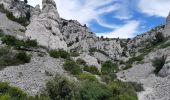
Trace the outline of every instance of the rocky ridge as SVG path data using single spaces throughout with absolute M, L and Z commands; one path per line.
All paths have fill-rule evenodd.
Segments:
M 8 20 L 4 14 L 0 13 L 0 19 L 3 19 L 4 23 L 0 23 L 0 27 L 4 32 L 6 34 L 13 35 L 19 38 L 26 39 L 28 38 L 37 41 L 39 45 L 44 46 L 47 50 L 57 49 L 61 49 L 65 50 L 69 52 L 77 52 L 81 54 L 75 59 L 81 58 L 86 61 L 89 66 L 96 66 L 100 71 L 101 67 L 101 62 L 106 62 L 104 61 L 110 60 L 114 62 L 127 61 L 132 57 L 131 52 L 137 56 L 141 54 L 139 51 L 142 47 L 140 46 L 145 46 L 146 42 L 152 41 L 156 38 L 155 35 L 160 32 L 167 38 L 169 37 L 170 21 L 170 15 L 168 16 L 166 25 L 159 26 L 143 34 L 131 39 L 127 39 L 123 40 L 118 38 L 117 39 L 101 38 L 97 37 L 94 33 L 90 31 L 86 25 L 81 25 L 78 21 L 72 20 L 67 20 L 60 18 L 58 13 L 56 4 L 55 4 L 54 0 L 43 0 L 42 3 L 43 6 L 41 10 L 39 4 L 35 8 L 31 8 L 31 17 L 30 24 L 26 27 L 12 21 Z M 161 49 L 157 47 L 150 52 L 145 55 L 142 63 L 132 62 L 132 68 L 127 70 L 123 70 L 117 73 L 118 78 L 123 81 L 130 81 L 139 82 L 143 84 L 146 91 L 142 94 L 139 93 L 139 100 L 168 100 L 170 95 L 169 84 L 169 77 L 170 73 L 169 66 L 170 57 L 169 56 L 170 52 L 169 47 L 163 48 Z M 62 69 L 62 64 L 65 62 L 61 59 L 53 59 L 47 55 L 44 57 L 38 57 L 36 53 L 30 53 L 35 56 L 33 56 L 31 62 L 23 65 L 15 66 L 11 66 L 0 71 L 0 80 L 10 82 L 10 84 L 18 87 L 22 89 L 32 96 L 40 92 L 45 86 L 45 82 L 49 79 L 56 73 L 58 73 L 67 76 L 67 72 Z M 17 17 L 25 16 L 26 12 L 29 11 L 24 2 L 20 1 L 17 2 L 13 0 L 0 0 L 0 4 L 4 4 L 6 9 L 10 11 Z M 153 72 L 155 68 L 152 65 L 152 60 L 156 57 L 160 57 L 167 54 L 166 62 L 157 77 Z M 18 31 L 22 29 L 27 31 L 25 32 Z M 12 5 L 13 9 L 9 9 Z M 168 40 L 166 43 L 170 42 Z M 160 78 L 159 76 L 164 76 Z M 7 28 L 10 27 L 10 30 Z

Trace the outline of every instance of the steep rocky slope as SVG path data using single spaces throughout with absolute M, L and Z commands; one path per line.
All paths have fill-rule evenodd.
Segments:
M 131 39 L 114 39 L 98 37 L 85 25 L 81 25 L 78 21 L 72 20 L 67 20 L 60 18 L 54 0 L 42 0 L 42 10 L 38 4 L 35 8 L 28 5 L 21 1 L 9 0 L 0 0 L 0 4 L 4 5 L 5 9 L 11 11 L 13 15 L 17 18 L 19 18 L 23 16 L 26 17 L 28 12 L 31 14 L 31 18 L 25 23 L 29 23 L 28 27 L 10 20 L 8 16 L 6 16 L 5 12 L 0 12 L 0 21 L 1 19 L 0 28 L 1 32 L 6 35 L 12 35 L 21 41 L 16 45 L 20 45 L 19 50 L 13 45 L 9 45 L 4 43 L 5 40 L 3 36 L 1 38 L 0 47 L 9 47 L 18 51 L 24 51 L 27 53 L 32 55 L 31 61 L 22 65 L 13 66 L 9 66 L 5 68 L 0 71 L 0 80 L 8 82 L 12 85 L 20 88 L 30 95 L 35 95 L 41 92 L 41 91 L 45 86 L 46 82 L 56 74 L 60 74 L 72 78 L 77 76 L 72 76 L 69 72 L 64 70 L 63 67 L 64 62 L 71 59 L 56 58 L 52 58 L 49 51 L 56 50 L 64 50 L 71 54 L 76 53 L 78 55 L 69 57 L 76 62 L 79 58 L 80 63 L 87 63 L 86 67 L 96 68 L 101 72 L 103 63 L 109 60 L 114 63 L 112 66 L 118 66 L 117 70 L 113 72 L 115 74 L 117 71 L 117 79 L 127 82 L 137 82 L 142 83 L 146 91 L 144 91 L 138 94 L 139 100 L 166 100 L 170 99 L 169 81 L 170 73 L 169 66 L 170 68 L 170 47 L 170 41 L 169 37 L 170 35 L 169 31 L 170 27 L 170 14 L 167 19 L 166 25 L 158 26 L 147 32 L 141 35 L 135 37 Z M 162 57 L 166 56 L 165 62 L 156 75 L 154 74 L 155 68 L 153 65 L 153 59 Z M 23 43 L 22 39 L 30 41 L 31 40 L 36 40 L 38 44 L 38 47 L 25 48 L 25 45 L 21 45 Z M 98 79 L 102 82 L 102 75 L 98 74 Z M 164 40 L 158 41 L 159 37 L 164 37 Z M 86 70 L 82 69 L 84 73 L 91 73 Z M 114 75 L 111 76 L 113 79 Z

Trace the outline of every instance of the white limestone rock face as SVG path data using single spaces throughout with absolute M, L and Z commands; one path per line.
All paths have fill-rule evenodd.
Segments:
M 107 55 L 105 56 L 108 56 L 112 58 L 112 59 L 121 57 L 118 55 L 121 54 L 123 50 L 120 45 L 120 41 L 118 41 L 115 39 L 103 39 L 96 36 L 95 33 L 89 31 L 89 29 L 85 26 L 87 25 L 82 26 L 78 21 L 72 20 L 66 21 L 68 20 L 61 19 L 59 23 L 60 29 L 60 30 L 62 33 L 67 44 L 68 48 L 70 51 L 85 52 L 90 52 L 88 51 L 92 48 L 96 48 L 96 49 L 101 51 Z
M 25 35 L 23 31 L 25 31 L 25 27 L 24 27 L 19 24 L 8 19 L 5 14 L 0 12 L 0 22 L 1 20 L 0 25 L 0 29 L 4 31 L 2 32 L 7 35 L 11 35 L 15 36 L 19 38 L 24 38 Z
M 59 15 L 57 11 L 55 2 L 52 0 L 43 0 L 43 7 L 41 11 L 38 5 L 35 7 L 35 11 L 33 11 L 33 15 L 31 19 L 31 22 L 27 28 L 27 29 L 26 33 L 25 33 L 28 38 L 37 40 L 38 44 L 44 46 L 50 49 L 62 49 L 67 50 L 67 45 L 65 41 L 64 40 L 63 36 L 60 31 L 59 29 L 59 25 L 58 23 L 59 19 Z
M 79 57 L 73 58 L 76 60 L 79 58 L 84 60 L 88 66 L 93 66 L 97 68 L 99 70 L 101 70 L 101 65 L 99 64 L 97 59 L 96 58 L 85 53 L 83 55 L 82 53 Z
M 170 36 L 170 12 L 169 14 L 166 21 L 165 29 L 164 34 L 166 37 Z
M 5 8 L 6 9 L 11 12 L 12 12 L 14 16 L 18 18 L 21 17 L 26 17 L 26 15 L 28 11 L 31 12 L 33 11 L 31 10 L 35 9 L 31 6 L 24 3 L 24 1 L 17 0 L 19 1 L 11 0 L 0 0 L 0 4 L 3 4 Z

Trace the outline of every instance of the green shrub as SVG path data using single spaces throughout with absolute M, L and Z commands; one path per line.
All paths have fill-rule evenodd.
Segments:
M 80 58 L 79 57 L 76 61 L 77 64 L 82 65 L 86 65 L 86 61 Z
M 0 37 L 4 36 L 3 30 L 0 29 Z
M 158 73 L 162 68 L 164 65 L 166 60 L 166 56 L 163 56 L 159 58 L 155 58 L 152 62 L 152 64 L 155 68 L 154 72 L 156 73 L 154 74 L 158 74 Z
M 4 100 L 2 99 L 6 100 L 5 99 L 7 100 L 11 99 L 9 100 L 24 100 L 22 99 L 27 98 L 25 93 L 19 89 L 14 87 L 10 87 L 7 83 L 1 82 L 0 83 L 0 94 L 1 92 L 0 96 L 1 100 Z
M 138 100 L 137 95 L 136 91 L 137 92 L 139 92 L 143 91 L 143 89 L 142 85 L 134 82 L 128 82 L 114 81 L 116 82 L 112 82 L 109 84 L 109 88 L 111 89 L 113 95 L 113 99 L 111 100 Z
M 104 82 L 109 83 L 116 80 L 117 78 L 117 77 L 116 73 L 112 73 L 105 75 L 101 75 L 101 80 Z
M 81 74 L 77 76 L 79 80 L 85 80 L 94 81 L 98 81 L 94 75 L 88 74 L 82 73 L 84 74 Z
M 84 71 L 90 72 L 90 73 L 98 75 L 100 74 L 99 70 L 94 66 L 86 66 L 88 65 L 84 66 Z
M 6 45 L 14 47 L 16 49 L 20 49 L 21 47 L 28 48 L 33 47 L 37 47 L 38 45 L 36 41 L 35 40 L 31 40 L 27 39 L 26 41 L 17 39 L 13 36 L 9 35 L 4 35 L 6 36 L 3 36 L 1 40 L 3 44 L 7 44 Z
M 18 52 L 20 53 L 16 52 L 15 52 L 8 48 L 0 48 L 0 69 L 2 69 L 7 66 L 13 66 L 26 63 L 30 62 L 31 57 L 24 52 Z
M 84 100 L 106 100 L 110 98 L 112 94 L 110 90 L 107 86 L 102 84 L 95 81 L 84 81 L 80 84 L 82 84 L 82 88 L 80 90 L 81 99 Z
M 24 46 L 28 48 L 31 47 L 37 47 L 38 45 L 37 41 L 36 40 L 32 40 L 28 39 L 25 41 L 25 45 Z
M 24 26 L 27 26 L 28 24 L 28 23 L 29 19 L 28 21 L 26 17 L 22 17 L 16 18 L 13 14 L 13 13 L 7 10 L 5 10 L 6 15 L 8 18 L 9 19 L 18 23 Z
M 132 64 L 137 61 L 137 62 L 141 62 L 144 58 L 144 56 L 147 54 L 141 54 L 141 55 L 134 57 L 130 58 L 126 63 L 125 65 L 127 66 L 123 69 L 126 70 L 132 67 Z
M 77 63 L 72 60 L 66 60 L 63 66 L 64 66 L 64 68 L 66 71 L 70 71 L 72 75 L 73 74 L 74 75 L 79 74 L 83 71 L 82 70 L 80 66 L 76 64 Z
M 168 43 L 161 44 L 159 48 L 163 49 L 169 47 L 170 46 L 170 42 L 166 42 Z
M 26 17 L 22 17 L 16 18 L 13 14 L 13 13 L 4 8 L 4 5 L 2 4 L 0 4 L 0 12 L 5 13 L 8 18 L 9 19 L 18 23 L 24 26 L 27 26 L 28 24 L 29 19 L 30 17 L 30 13 L 28 12 L 26 13 Z
M 72 82 L 66 78 L 64 77 L 60 77 L 62 76 L 57 75 L 54 79 L 48 82 L 46 86 L 47 87 L 47 91 L 51 100 L 79 100 L 78 84 L 76 84 L 73 82 Z
M 72 52 L 71 51 L 70 56 L 74 57 L 78 57 L 80 54 L 77 52 Z
M 16 56 L 17 59 L 23 63 L 29 63 L 31 59 L 31 57 L 25 52 L 19 52 Z
M 69 53 L 65 51 L 60 49 L 61 50 L 51 50 L 49 53 L 51 57 L 56 58 L 60 58 L 60 57 L 64 59 L 71 57 L 70 56 L 70 54 Z
M 102 74 L 107 74 L 114 73 L 118 71 L 118 67 L 117 64 L 115 64 L 110 61 L 106 61 L 106 62 L 102 64 L 102 66 L 101 70 Z
M 158 45 L 156 44 L 163 42 L 165 39 L 163 33 L 159 32 L 155 35 L 155 40 L 152 41 L 153 46 L 154 45 Z
M 90 48 L 89 52 L 97 52 L 98 51 L 97 48 Z
M 49 53 L 51 57 L 55 58 L 59 58 L 60 56 L 59 52 L 57 51 L 59 50 L 51 50 Z
M 23 91 L 18 88 L 14 87 L 8 85 L 8 83 L 2 82 L 0 82 L 0 100 L 50 100 L 48 96 L 48 95 L 45 94 L 34 97 L 27 96 L 27 94 L 23 92 Z

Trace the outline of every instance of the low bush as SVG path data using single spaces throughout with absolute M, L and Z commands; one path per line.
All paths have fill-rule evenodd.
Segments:
M 26 63 L 29 63 L 31 58 L 30 55 L 26 54 L 26 52 L 15 52 L 13 51 L 9 48 L 0 48 L 0 69 L 2 69 L 7 66 L 11 66 L 18 65 Z
M 1 92 L 0 96 L 0 100 L 22 100 L 26 98 L 27 98 L 25 93 L 19 89 L 14 87 L 10 87 L 7 83 L 1 82 L 0 83 L 0 92 Z
M 81 81 L 82 87 L 80 90 L 80 95 L 82 100 L 108 100 L 112 95 L 112 94 L 110 90 L 106 85 L 93 81 L 83 81 L 82 83 Z
M 159 58 L 158 57 L 154 59 L 153 58 L 152 64 L 155 68 L 154 72 L 156 73 L 154 74 L 158 74 L 158 73 L 162 68 L 164 65 L 166 60 L 166 56 L 163 56 Z
M 77 78 L 81 81 L 72 81 L 67 78 L 57 75 L 54 79 L 49 81 L 46 86 L 48 94 L 51 100 L 138 100 L 136 91 L 137 92 L 139 92 L 143 90 L 142 85 L 137 83 L 116 81 L 112 81 L 111 83 L 107 84 L 103 84 L 97 81 L 96 80 L 92 75 L 88 74 L 80 74 Z
M 111 89 L 113 96 L 112 100 L 138 100 L 137 95 L 136 91 L 137 92 L 139 92 L 143 91 L 143 89 L 142 85 L 134 82 L 127 82 L 115 81 L 117 82 L 113 82 L 109 84 L 109 88 Z
M 77 89 L 78 85 L 79 84 L 74 84 L 76 83 L 72 82 L 68 79 L 64 77 L 62 77 L 58 75 L 54 78 L 54 79 L 50 81 L 46 84 L 47 90 L 48 93 L 51 100 L 79 100 L 80 97 L 79 96 L 78 87 Z
M 78 57 L 80 54 L 77 52 L 72 52 L 71 51 L 70 56 L 74 57 Z
M 126 63 L 125 65 L 127 66 L 123 69 L 126 70 L 132 67 L 132 64 L 135 62 L 141 62 L 144 58 L 145 54 L 141 54 L 141 55 L 134 57 L 130 58 Z
M 77 64 L 82 65 L 86 65 L 86 61 L 80 58 L 79 57 L 76 61 Z
M 26 17 L 22 17 L 16 18 L 13 14 L 13 13 L 7 10 L 5 10 L 6 15 L 8 18 L 9 19 L 18 23 L 24 26 L 27 26 L 28 24 L 28 23 L 29 19 L 28 21 Z
M 89 52 L 97 52 L 98 51 L 97 48 L 90 48 Z
M 162 44 L 158 47 L 161 49 L 162 49 L 166 48 L 170 46 L 170 42 L 168 42 L 166 43 Z
M 117 77 L 116 73 L 109 73 L 111 74 L 103 75 L 100 76 L 102 81 L 108 83 L 109 83 L 116 80 L 117 78 Z
M 102 64 L 102 66 L 101 70 L 102 74 L 106 74 L 115 73 L 118 71 L 118 67 L 117 64 L 113 63 L 110 61 L 106 61 L 106 62 Z
M 78 75 L 77 78 L 80 80 L 85 80 L 94 81 L 98 81 L 94 75 L 88 74 L 83 73 L 83 74 Z
M 99 70 L 95 67 L 97 66 L 86 66 L 88 65 L 84 66 L 84 71 L 90 72 L 90 73 L 98 75 L 100 74 Z
M 14 87 L 8 85 L 8 83 L 2 82 L 0 82 L 0 100 L 50 100 L 50 97 L 49 99 L 48 95 L 45 94 L 33 97 L 27 96 L 27 94 L 23 92 L 23 91 L 18 88 Z
M 14 47 L 16 49 L 20 49 L 21 47 L 28 48 L 34 47 L 38 47 L 37 41 L 33 40 L 31 40 L 27 39 L 26 41 L 22 40 L 20 40 L 14 37 L 15 36 L 8 35 L 4 35 L 6 36 L 3 36 L 1 40 L 3 44 L 7 44 L 6 45 Z
M 157 44 L 162 42 L 166 39 L 165 38 L 162 32 L 158 32 L 155 36 L 155 38 L 152 42 L 153 45 L 157 45 Z
M 81 67 L 77 64 L 75 64 L 77 63 L 72 60 L 66 60 L 64 64 L 65 65 L 63 65 L 65 70 L 71 72 L 71 74 L 76 75 L 81 73 L 82 71 Z
M 3 37 L 4 35 L 3 30 L 0 29 L 0 37 Z
M 71 57 L 69 56 L 71 55 L 67 52 L 61 49 L 59 50 L 51 50 L 49 53 L 51 57 L 56 58 L 60 58 L 60 57 L 64 59 Z
M 31 59 L 31 56 L 29 55 L 25 52 L 20 52 L 16 55 L 16 59 L 17 59 L 23 63 L 29 63 Z

